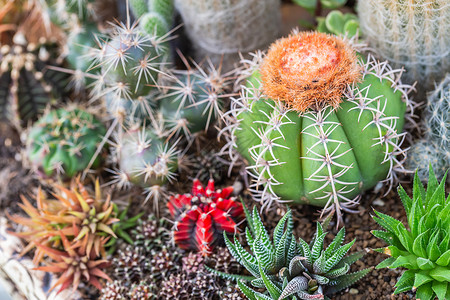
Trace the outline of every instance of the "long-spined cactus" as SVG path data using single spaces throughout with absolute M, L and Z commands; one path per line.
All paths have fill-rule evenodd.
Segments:
M 10 121 L 14 124 L 19 127 L 25 126 L 28 122 L 35 121 L 44 111 L 47 106 L 63 99 L 66 94 L 65 88 L 68 81 L 66 75 L 49 69 L 50 66 L 57 66 L 56 51 L 55 46 L 49 45 L 44 45 L 28 44 L 27 46 L 16 44 L 11 46 L 5 45 L 0 48 L 0 117 Z
M 117 148 L 119 159 L 119 169 L 116 173 L 114 182 L 120 186 L 127 186 L 130 182 L 143 188 L 148 192 L 148 199 L 153 197 L 158 201 L 161 191 L 161 186 L 175 177 L 177 169 L 177 155 L 179 151 L 176 147 L 176 143 L 173 143 L 150 128 L 142 127 L 132 127 L 117 140 Z
M 365 269 L 349 274 L 350 266 L 365 254 L 360 252 L 344 257 L 353 245 L 355 240 L 343 245 L 345 229 L 341 229 L 327 248 L 323 247 L 326 234 L 322 225 L 318 222 L 316 232 L 310 244 L 306 243 L 301 237 L 297 243 L 293 231 L 294 224 L 290 210 L 279 221 L 273 233 L 273 241 L 270 237 L 263 224 L 255 206 L 252 215 L 246 210 L 248 227 L 246 229 L 246 240 L 251 251 L 248 252 L 235 236 L 233 244 L 224 233 L 226 244 L 230 252 L 240 264 L 244 266 L 252 276 L 245 276 L 228 274 L 207 268 L 211 271 L 225 278 L 238 280 L 238 285 L 242 292 L 250 299 L 271 299 L 275 300 L 290 299 L 329 299 L 328 296 L 348 287 L 366 275 L 371 269 Z M 257 292 L 245 283 L 245 281 L 249 281 L 252 287 L 259 288 Z M 263 288 L 264 292 L 260 292 Z
M 95 116 L 88 112 L 74 107 L 69 107 L 50 111 L 40 118 L 31 128 L 27 137 L 27 156 L 36 172 L 44 178 L 53 177 L 58 177 L 63 180 L 69 179 L 89 166 L 89 163 L 93 160 L 91 167 L 95 168 L 99 166 L 101 160 L 100 156 L 93 158 L 106 132 L 106 128 Z
M 416 172 L 413 188 L 413 198 L 409 197 L 403 187 L 399 187 L 398 192 L 406 213 L 408 227 L 397 220 L 385 214 L 375 211 L 374 220 L 385 230 L 375 230 L 371 232 L 376 236 L 386 242 L 388 246 L 379 250 L 391 256 L 378 265 L 377 268 L 395 268 L 402 267 L 407 269 L 402 275 L 395 285 L 396 289 L 394 295 L 411 290 L 416 291 L 416 299 L 429 300 L 437 298 L 441 300 L 450 299 L 450 219 L 448 215 L 450 208 L 450 196 L 445 195 L 445 175 L 439 183 L 431 167 L 429 171 L 427 190 L 425 190 Z
M 411 84 L 415 81 L 427 88 L 431 88 L 435 81 L 440 81 L 446 72 L 450 72 L 450 34 L 450 3 L 446 0 L 429 0 L 409 1 L 387 0 L 369 0 L 365 1 L 359 1 L 357 10 L 359 15 L 362 34 L 366 37 L 370 46 L 376 49 L 383 59 L 387 59 L 396 68 L 405 67 L 406 71 L 405 77 Z
M 175 6 L 181 15 L 185 25 L 186 31 L 192 42 L 196 51 L 195 59 L 201 60 L 205 56 L 209 56 L 215 64 L 224 59 L 227 70 L 235 61 L 239 59 L 238 52 L 247 52 L 267 46 L 278 36 L 280 28 L 280 0 L 206 0 L 202 1 L 190 0 L 175 0 Z
M 337 211 L 338 223 L 342 221 L 342 210 L 349 211 L 358 204 L 359 193 L 372 187 L 381 180 L 393 182 L 399 169 L 403 169 L 402 163 L 406 154 L 401 145 L 406 133 L 402 133 L 405 122 L 405 112 L 413 107 L 407 96 L 409 86 L 403 85 L 400 80 L 401 70 L 393 70 L 386 62 L 380 63 L 369 54 L 367 58 L 357 54 L 349 42 L 326 34 L 312 32 L 293 34 L 274 43 L 264 59 L 258 54 L 242 77 L 249 77 L 242 89 L 240 97 L 233 100 L 231 110 L 225 118 L 229 125 L 222 131 L 231 132 L 228 146 L 236 148 L 249 164 L 248 169 L 253 181 L 250 187 L 255 199 L 268 205 L 275 201 L 287 201 L 297 204 L 309 204 L 324 207 L 324 212 Z
M 413 169 L 417 169 L 420 178 L 425 181 L 428 177 L 428 168 L 430 164 L 438 177 L 442 177 L 446 171 L 450 168 L 450 74 L 447 74 L 446 78 L 437 86 L 435 90 L 428 95 L 426 109 L 425 107 L 424 118 L 425 137 L 411 146 L 411 154 L 408 159 L 408 168 Z

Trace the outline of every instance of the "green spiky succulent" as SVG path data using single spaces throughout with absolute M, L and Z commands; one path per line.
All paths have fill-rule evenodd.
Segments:
M 122 239 L 129 244 L 134 244 L 133 240 L 129 233 L 131 229 L 136 227 L 140 218 L 144 213 L 141 213 L 137 215 L 132 217 L 128 217 L 129 206 L 124 209 L 120 211 L 117 205 L 113 203 L 113 212 L 115 217 L 120 220 L 116 222 L 111 225 L 112 231 L 116 234 L 117 238 L 112 236 L 108 242 L 105 245 L 109 253 L 114 253 L 117 247 L 117 243 L 118 239 Z
M 391 256 L 379 264 L 376 268 L 395 268 L 402 267 L 407 269 L 396 284 L 395 295 L 410 290 L 416 291 L 416 299 L 429 300 L 436 297 L 440 300 L 450 299 L 450 220 L 449 216 L 450 208 L 450 197 L 445 195 L 445 174 L 440 184 L 430 166 L 429 173 L 429 179 L 427 189 L 423 186 L 417 173 L 414 178 L 413 193 L 412 200 L 407 194 L 403 187 L 398 187 L 398 192 L 406 212 L 408 227 L 397 220 L 376 210 L 374 220 L 386 230 L 372 230 L 373 235 L 385 241 L 389 246 L 378 250 Z
M 79 108 L 70 107 L 50 111 L 40 118 L 32 127 L 27 138 L 27 155 L 34 169 L 44 178 L 58 176 L 62 179 L 70 179 L 79 172 L 88 167 L 93 159 L 91 168 L 97 168 L 100 164 L 101 160 L 100 156 L 93 158 L 106 132 L 105 126 L 92 114 Z
M 237 279 L 239 288 L 250 300 L 265 299 L 328 299 L 327 295 L 335 293 L 353 284 L 367 274 L 371 269 L 366 269 L 353 273 L 349 273 L 350 266 L 365 254 L 360 252 L 344 257 L 356 240 L 342 246 L 346 230 L 342 228 L 328 247 L 324 249 L 324 240 L 326 233 L 320 223 L 317 224 L 317 230 L 313 239 L 309 245 L 302 239 L 297 243 L 293 231 L 293 221 L 290 209 L 280 220 L 273 232 L 273 240 L 271 240 L 263 224 L 255 206 L 252 214 L 246 209 L 247 220 L 246 237 L 251 253 L 247 252 L 235 236 L 234 244 L 224 235 L 225 242 L 230 252 L 252 275 L 251 277 L 236 275 L 232 275 L 208 269 L 228 279 Z M 249 281 L 253 287 L 267 290 L 263 293 L 254 290 L 243 281 Z

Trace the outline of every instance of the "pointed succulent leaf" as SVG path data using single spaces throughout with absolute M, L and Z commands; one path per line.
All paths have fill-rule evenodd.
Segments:
M 262 264 L 260 262 L 259 264 L 259 268 L 260 274 L 266 288 L 273 299 L 279 299 L 280 296 L 282 292 L 277 286 L 268 276 L 263 268 Z
M 247 228 L 246 226 L 245 230 L 247 243 L 252 251 L 254 251 L 253 249 L 253 245 L 254 239 L 248 226 Z
M 423 285 L 428 283 L 429 282 L 433 281 L 433 278 L 425 273 L 426 272 L 418 272 L 415 274 L 414 283 L 414 287 L 417 288 Z
M 354 244 L 356 240 L 354 239 L 349 243 L 344 245 L 335 252 L 326 262 L 324 272 L 328 272 L 332 268 L 340 262 L 340 261 Z
M 277 299 L 281 300 L 286 298 L 290 296 L 291 295 L 299 293 L 300 291 L 304 291 L 307 290 L 308 286 L 308 279 L 302 276 L 297 276 L 292 279 L 283 290 L 279 298 Z
M 333 240 L 325 251 L 326 255 L 324 256 L 327 258 L 331 257 L 332 254 L 341 247 L 345 237 L 345 227 L 342 227 L 340 231 L 338 232 Z
M 416 298 L 422 300 L 432 300 L 434 297 L 434 293 L 432 289 L 432 284 L 430 281 L 430 283 L 423 285 L 417 288 L 416 293 Z
M 426 257 L 426 243 L 428 242 L 428 238 L 430 230 L 429 228 L 428 230 L 418 235 L 415 239 L 412 246 L 412 251 L 415 255 L 423 257 Z
M 393 264 L 392 263 L 396 261 L 396 258 L 394 257 L 390 257 L 384 260 L 376 266 L 376 269 L 380 269 L 384 268 L 389 267 Z
M 285 232 L 279 240 L 278 243 L 275 243 L 276 248 L 275 255 L 275 266 L 278 268 L 282 268 L 286 263 L 286 259 L 287 255 L 289 248 L 288 250 L 289 245 L 286 245 L 287 234 L 289 233 Z
M 275 247 L 278 245 L 281 239 L 285 232 L 284 231 L 285 224 L 288 218 L 291 217 L 291 212 L 289 209 L 285 214 L 279 221 L 276 226 L 274 230 L 273 237 L 273 239 Z
M 436 260 L 436 264 L 440 266 L 448 266 L 450 263 L 450 249 L 445 252 Z
M 325 269 L 327 260 L 324 252 L 323 252 L 318 259 L 314 261 L 313 265 L 313 269 L 314 273 L 321 274 L 323 274 L 327 272 L 328 270 Z
M 273 253 L 269 252 L 271 251 L 265 247 L 264 246 L 262 242 L 259 238 L 257 238 L 254 243 L 254 253 L 259 265 L 263 270 L 268 271 L 274 268 L 275 264 L 274 265 L 274 260 Z
M 255 295 L 256 292 L 246 285 L 243 281 L 239 280 L 238 283 L 237 282 L 239 288 L 246 297 L 250 300 L 257 300 L 256 296 Z
M 335 279 L 331 280 L 325 292 L 329 295 L 329 294 L 333 294 L 342 290 L 350 286 L 361 279 L 362 278 L 370 272 L 373 268 L 367 268 L 354 273 L 346 274 L 342 276 Z
M 309 265 L 312 265 L 313 261 L 311 251 L 308 244 L 301 238 L 299 238 L 299 243 L 302 249 L 303 254 L 304 258 L 305 256 Z
M 254 287 L 259 288 L 263 288 L 265 287 L 263 279 L 260 277 L 258 278 L 257 278 L 251 281 L 251 285 Z
M 326 233 L 321 233 L 321 234 L 317 236 L 311 248 L 312 260 L 315 261 L 320 257 L 323 251 L 324 237 L 325 239 Z
M 263 224 L 259 214 L 258 213 L 256 206 L 254 207 L 253 216 L 253 225 L 256 232 L 255 237 L 256 239 L 260 240 L 264 247 L 264 248 L 268 249 L 269 253 L 273 254 L 275 251 L 274 245 L 272 243 L 266 229 Z
M 447 268 L 439 266 L 437 266 L 437 267 L 431 270 L 430 269 L 429 275 L 438 281 L 445 281 L 450 282 L 450 270 Z
M 434 237 L 433 235 L 431 239 L 427 246 L 426 250 L 427 256 L 430 260 L 435 261 L 441 256 L 441 252 L 438 245 L 440 239 L 442 239 L 442 237 L 440 233 L 440 230 L 438 230 L 434 232 Z
M 245 215 L 247 221 L 247 225 L 251 232 L 253 236 L 257 236 L 256 235 L 255 229 L 253 223 L 253 219 L 252 215 L 245 204 L 243 200 L 243 198 L 240 198 Z
M 204 265 L 205 269 L 210 272 L 224 279 L 228 280 L 232 280 L 241 281 L 239 280 L 251 281 L 255 279 L 255 277 L 253 276 L 247 276 L 235 274 L 230 274 L 216 270 L 211 268 L 206 265 Z
M 424 187 L 419 177 L 416 171 L 416 173 L 413 180 L 413 200 L 414 202 L 418 202 L 420 203 L 420 207 L 424 207 L 422 206 L 427 204 L 423 202 L 427 201 L 426 200 L 426 192 Z
M 408 218 L 411 210 L 412 204 L 413 203 L 411 198 L 408 195 L 402 186 L 400 185 L 397 190 L 400 198 L 401 200 L 407 216 Z
M 292 235 L 291 235 L 289 248 L 288 249 L 286 261 L 288 262 L 292 260 L 297 253 L 297 243 L 295 241 L 295 237 Z
M 267 295 L 257 292 L 255 294 L 257 300 L 272 300 L 275 298 L 270 297 Z
M 324 276 L 319 275 L 317 274 L 313 274 L 312 277 L 319 283 L 317 284 L 324 285 L 325 285 L 329 283 L 330 281 L 330 279 Z
M 428 202 L 431 198 L 433 195 L 434 191 L 438 188 L 439 184 L 439 183 L 432 168 L 429 168 L 429 175 L 427 184 L 426 201 Z
M 394 294 L 398 294 L 404 292 L 404 291 L 408 291 L 412 289 L 414 285 L 415 276 L 415 272 L 411 270 L 406 270 L 402 275 L 395 285 L 396 288 Z
M 446 296 L 448 288 L 449 283 L 447 282 L 443 282 L 433 281 L 432 285 L 432 289 L 438 298 L 438 300 L 443 300 L 448 299 Z
M 350 269 L 350 265 L 346 264 L 345 263 L 342 267 L 334 269 L 330 271 L 325 274 L 328 278 L 335 278 L 343 275 L 347 273 Z
M 289 268 L 289 274 L 292 276 L 296 276 L 303 273 L 303 272 L 308 271 L 302 263 L 305 259 L 305 257 L 300 256 L 296 256 L 290 261 Z
M 345 265 L 346 264 L 351 265 L 361 258 L 365 255 L 365 251 L 359 251 L 354 253 L 353 253 L 341 259 L 339 263 L 335 266 L 335 268 L 339 268 Z
M 403 267 L 410 269 L 418 269 L 417 261 L 417 257 L 415 255 L 411 254 L 409 255 L 401 256 L 397 257 L 395 261 L 392 263 L 390 267 L 392 268 Z
M 254 276 L 255 276 L 259 273 L 258 268 L 258 263 L 255 257 L 246 251 L 243 247 L 238 240 L 236 236 L 234 238 L 234 245 L 237 252 L 242 262 L 241 264 Z
M 387 215 L 382 213 L 375 210 L 374 211 L 377 216 L 376 218 L 374 215 L 373 219 L 381 226 L 385 229 L 397 236 L 398 236 L 399 232 L 398 231 L 398 226 L 403 224 L 401 222 Z

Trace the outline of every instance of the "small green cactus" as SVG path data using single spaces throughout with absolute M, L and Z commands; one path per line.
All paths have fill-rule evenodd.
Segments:
M 271 299 L 275 300 L 290 299 L 327 299 L 331 295 L 350 286 L 370 272 L 371 268 L 361 270 L 353 273 L 349 273 L 350 266 L 365 254 L 360 252 L 344 257 L 356 240 L 344 245 L 345 228 L 341 229 L 328 247 L 324 249 L 324 241 L 326 234 L 321 224 L 317 223 L 317 230 L 314 237 L 309 245 L 302 239 L 297 243 L 293 231 L 294 225 L 290 209 L 280 220 L 274 231 L 272 241 L 264 226 L 255 206 L 251 215 L 246 209 L 248 227 L 246 229 L 246 239 L 251 252 L 247 252 L 235 236 L 233 244 L 225 233 L 224 238 L 229 251 L 239 263 L 243 265 L 252 276 L 245 276 L 228 274 L 207 268 L 211 271 L 225 278 L 238 280 L 238 285 L 242 292 L 250 299 Z M 254 290 L 243 281 L 249 281 L 253 287 L 266 290 L 263 293 Z
M 10 46 L 5 45 L 0 48 L 0 118 L 8 120 L 20 128 L 24 126 L 28 123 L 37 119 L 44 111 L 47 106 L 53 104 L 58 100 L 63 100 L 67 93 L 65 89 L 68 82 L 68 75 L 52 70 L 51 67 L 57 67 L 55 46 L 49 45 L 42 45 L 28 44 L 27 46 L 17 45 Z
M 120 178 L 147 189 L 151 193 L 153 187 L 158 187 L 173 179 L 177 168 L 177 153 L 176 144 L 165 140 L 165 137 L 158 135 L 153 129 L 143 127 L 141 128 L 133 128 L 127 131 L 118 143 L 119 154 Z
M 336 10 L 330 12 L 325 18 L 321 17 L 317 17 L 318 21 L 317 31 L 327 33 L 331 33 L 337 35 L 352 37 L 358 33 L 359 29 L 359 21 L 357 16 L 351 13 L 347 13 L 343 14 L 342 12 Z
M 27 139 L 27 155 L 33 167 L 42 178 L 53 177 L 59 177 L 62 179 L 70 179 L 79 172 L 87 168 L 98 148 L 106 131 L 105 127 L 95 116 L 88 112 L 78 108 L 69 108 L 65 109 L 61 108 L 56 110 L 49 111 L 36 122 L 30 130 Z M 99 166 L 101 161 L 101 157 L 96 157 L 91 167 L 95 168 Z
M 177 71 L 172 77 L 168 79 L 167 88 L 167 92 L 160 96 L 160 109 L 165 125 L 170 135 L 178 134 L 181 130 L 188 139 L 194 133 L 207 130 L 214 122 L 218 116 L 222 108 L 222 99 L 224 96 L 224 84 L 214 84 L 209 76 L 203 76 L 207 73 L 196 71 Z
M 407 110 L 412 110 L 412 105 L 407 96 L 408 90 L 400 82 L 401 70 L 393 70 L 386 62 L 380 63 L 369 54 L 367 58 L 361 57 L 348 42 L 339 37 L 315 32 L 294 34 L 274 43 L 264 59 L 259 55 L 255 55 L 255 59 L 241 75 L 248 78 L 246 85 L 242 87 L 240 98 L 233 100 L 231 109 L 225 119 L 228 125 L 222 132 L 229 132 L 230 140 L 227 146 L 233 147 L 247 160 L 249 173 L 253 180 L 250 189 L 255 199 L 268 206 L 274 201 L 288 201 L 294 204 L 309 204 L 325 208 L 324 213 L 336 212 L 338 223 L 342 223 L 342 211 L 350 212 L 355 207 L 362 192 L 373 187 L 380 181 L 393 182 L 396 178 L 395 171 L 402 171 L 406 152 L 401 147 L 404 137 L 403 128 L 408 117 Z M 339 60 L 332 59 L 339 54 Z
M 407 194 L 403 187 L 398 187 L 398 192 L 406 212 L 408 228 L 401 222 L 376 210 L 374 219 L 384 230 L 373 230 L 372 234 L 386 242 L 389 246 L 378 250 L 391 256 L 379 264 L 376 268 L 395 268 L 402 267 L 407 269 L 395 285 L 396 289 L 394 295 L 411 290 L 416 291 L 416 299 L 430 300 L 436 297 L 440 300 L 450 299 L 450 220 L 448 216 L 450 209 L 450 197 L 445 195 L 445 175 L 439 184 L 431 166 L 429 172 L 427 189 L 425 190 L 416 172 L 414 180 L 412 200 Z
M 423 180 L 427 180 L 428 170 L 430 163 L 437 177 L 442 177 L 446 171 L 450 168 L 450 74 L 447 74 L 446 78 L 439 84 L 433 92 L 428 95 L 427 103 L 424 114 L 425 137 L 421 140 L 412 145 L 408 161 L 407 167 L 413 170 L 418 169 L 419 177 Z

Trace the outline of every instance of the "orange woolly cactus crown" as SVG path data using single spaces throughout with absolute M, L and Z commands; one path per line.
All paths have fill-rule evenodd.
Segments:
M 269 98 L 283 101 L 292 108 L 301 112 L 311 109 L 318 110 L 329 105 L 337 107 L 341 101 L 343 93 L 347 85 L 359 80 L 361 75 L 355 51 L 347 42 L 338 37 L 318 32 L 301 32 L 279 40 L 272 44 L 261 66 L 261 73 L 264 91 Z

